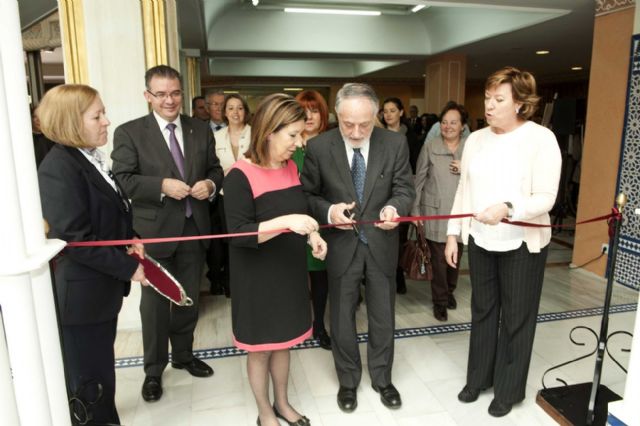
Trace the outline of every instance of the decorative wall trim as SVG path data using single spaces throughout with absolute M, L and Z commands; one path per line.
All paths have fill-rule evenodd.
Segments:
M 60 26 L 60 18 L 58 12 L 55 12 L 39 22 L 31 26 L 22 32 L 23 49 L 26 51 L 35 51 L 47 49 L 53 49 L 62 45 Z
M 187 56 L 185 59 L 185 75 L 183 78 L 184 82 L 183 83 L 186 94 L 184 98 L 185 108 L 190 114 L 194 113 L 191 109 L 191 101 L 195 96 L 199 96 L 201 92 L 200 81 L 200 58 Z
M 596 0 L 595 16 L 599 16 L 626 9 L 633 7 L 635 7 L 635 0 Z
M 84 25 L 83 0 L 59 0 L 59 9 L 60 21 L 62 29 L 62 36 L 64 57 L 65 83 L 88 84 L 89 82 L 86 49 L 86 41 Z
M 634 213 L 636 209 L 640 208 L 640 197 L 638 193 L 640 186 L 640 35 L 633 35 L 626 104 L 619 171 L 616 193 L 623 192 L 627 195 L 628 202 L 624 209 L 624 219 L 619 241 L 619 249 L 617 253 L 614 275 L 616 281 L 628 287 L 640 290 L 640 277 L 637 273 L 640 269 L 640 216 Z
M 148 69 L 154 66 L 163 64 L 168 65 L 166 20 L 164 0 L 140 0 L 143 29 L 143 33 L 145 53 L 145 60 L 146 68 Z

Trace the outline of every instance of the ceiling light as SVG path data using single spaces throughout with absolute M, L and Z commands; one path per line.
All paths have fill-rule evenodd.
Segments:
M 349 15 L 372 16 L 380 16 L 382 12 L 378 11 L 359 10 L 337 9 L 325 9 L 303 8 L 285 8 L 283 12 L 290 13 L 296 13 L 319 14 Z
M 415 13 L 421 10 L 427 6 L 423 4 L 419 4 L 415 6 L 411 9 L 411 12 Z
M 570 68 L 572 69 L 570 70 L 577 71 L 583 70 L 583 67 L 579 66 L 575 66 Z
M 290 91 L 299 92 L 305 90 L 302 88 L 294 88 L 296 87 L 292 88 L 286 88 L 286 87 L 282 90 L 286 91 Z
M 550 53 L 550 51 L 546 50 L 540 50 L 536 51 L 536 54 L 539 55 L 546 55 Z
M 254 6 L 258 6 L 260 0 L 252 0 L 253 7 Z

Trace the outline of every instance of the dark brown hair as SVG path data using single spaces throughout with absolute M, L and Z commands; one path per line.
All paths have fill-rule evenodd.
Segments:
M 451 110 L 455 110 L 459 112 L 461 119 L 461 125 L 463 126 L 467 124 L 468 118 L 468 114 L 465 109 L 463 105 L 459 104 L 454 101 L 449 101 L 445 106 L 441 112 L 438 118 L 438 122 L 442 122 L 444 115 Z
M 180 73 L 172 67 L 165 65 L 157 65 L 147 70 L 145 74 L 145 85 L 148 90 L 150 88 L 149 84 L 153 77 L 165 78 L 170 79 L 176 79 L 180 81 L 181 79 Z
M 241 101 L 245 113 L 244 118 L 244 123 L 245 125 L 249 122 L 250 118 L 250 112 L 249 107 L 246 101 L 243 97 L 238 94 L 230 94 L 225 97 L 224 102 L 222 106 L 223 121 L 228 124 L 229 122 L 226 116 L 226 108 L 227 104 L 230 99 L 237 99 Z

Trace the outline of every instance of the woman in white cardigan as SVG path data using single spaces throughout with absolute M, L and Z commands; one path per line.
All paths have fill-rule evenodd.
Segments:
M 523 227 L 502 223 L 502 219 L 549 225 L 549 213 L 555 202 L 561 167 L 561 156 L 555 136 L 551 131 L 529 120 L 535 111 L 538 100 L 535 81 L 532 74 L 507 66 L 491 75 L 485 85 L 485 117 L 489 126 L 471 134 L 467 140 L 461 162 L 461 175 L 451 214 L 473 212 L 475 217 L 449 220 L 445 256 L 450 266 L 456 267 L 458 246 L 455 238 L 459 235 L 468 247 L 469 266 L 472 289 L 472 324 L 466 384 L 457 397 L 461 402 L 474 402 L 482 390 L 494 387 L 494 397 L 488 410 L 492 416 L 500 417 L 509 413 L 513 404 L 524 400 L 527 375 L 530 362 L 548 247 L 551 236 L 551 228 Z
M 251 129 L 250 125 L 248 124 L 250 112 L 246 101 L 239 94 L 230 94 L 225 99 L 223 106 L 223 118 L 227 126 L 219 130 L 214 133 L 216 154 L 224 171 L 225 175 L 231 167 L 246 151 L 250 145 Z

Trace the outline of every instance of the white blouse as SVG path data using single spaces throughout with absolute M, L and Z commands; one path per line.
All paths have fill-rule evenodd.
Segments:
M 496 134 L 488 127 L 472 133 L 467 140 L 461 163 L 461 176 L 451 214 L 478 213 L 492 205 L 504 202 L 512 202 L 514 210 L 511 220 L 546 224 L 550 224 L 549 213 L 555 202 L 561 167 L 561 155 L 555 136 L 549 129 L 529 121 L 512 131 L 502 134 Z M 487 250 L 501 252 L 517 249 L 524 240 L 530 252 L 537 252 L 549 243 L 551 236 L 550 228 L 521 227 L 502 223 L 495 225 L 486 225 L 470 218 L 449 220 L 447 235 L 461 235 L 464 243 L 468 244 L 468 234 L 473 235 L 475 244 Z

